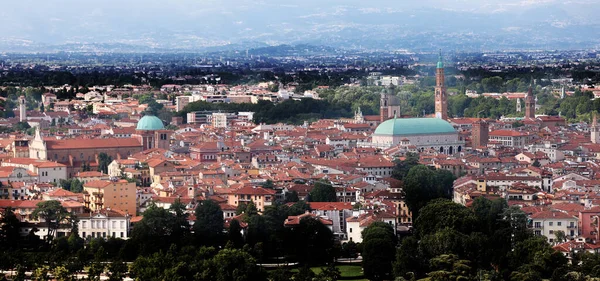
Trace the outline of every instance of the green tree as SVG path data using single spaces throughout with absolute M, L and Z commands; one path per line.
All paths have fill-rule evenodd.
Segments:
M 13 127 L 15 131 L 18 131 L 21 132 L 25 131 L 32 128 L 31 127 L 27 122 L 17 122 Z
M 127 244 L 139 248 L 139 253 L 145 255 L 168 249 L 173 242 L 172 237 L 173 231 L 178 227 L 175 215 L 168 210 L 152 204 L 144 211 L 142 220 L 135 225 L 132 232 L 131 239 L 127 241 Z
M 362 235 L 363 240 L 362 245 L 363 269 L 365 277 L 371 280 L 390 280 L 392 275 L 392 262 L 395 256 L 396 238 L 392 226 L 386 223 L 380 222 L 375 222 L 363 230 Z
M 339 269 L 335 266 L 335 263 L 330 263 L 326 266 L 328 267 L 321 268 L 321 273 L 317 274 L 316 279 L 320 281 L 336 281 L 340 279 L 341 277 L 341 273 Z
M 112 157 L 105 153 L 106 152 L 102 152 L 98 154 L 98 167 L 97 171 L 102 172 L 106 174 L 108 173 L 108 165 L 113 161 Z
M 242 202 L 239 202 L 237 207 L 236 208 L 236 215 L 240 215 L 244 213 L 245 212 L 247 208 L 247 204 Z
M 286 203 L 291 202 L 298 202 L 299 200 L 299 199 L 297 191 L 293 190 L 295 191 L 285 193 L 285 201 Z
M 474 274 L 473 269 L 470 265 L 470 261 L 464 260 L 459 259 L 456 255 L 450 254 L 444 254 L 434 258 L 430 261 L 431 267 L 434 270 L 426 275 L 430 277 L 423 279 L 428 281 L 445 280 L 452 281 L 469 280 L 473 280 L 473 276 Z
M 48 228 L 47 242 L 50 242 L 53 238 L 57 230 L 61 227 L 61 223 L 64 223 L 72 214 L 63 207 L 59 201 L 53 200 L 44 201 L 37 203 L 36 208 L 31 215 L 33 219 L 39 219 L 44 221 Z
M 128 271 L 127 265 L 123 262 L 118 260 L 116 261 L 112 261 L 108 266 L 108 270 L 109 276 L 108 280 L 111 281 L 118 281 L 123 280 L 126 276 L 126 274 Z
M 184 205 L 178 197 L 174 202 L 169 208 L 169 209 L 174 215 L 173 231 L 171 232 L 171 236 L 174 242 L 180 241 L 187 237 L 190 231 L 190 226 L 188 220 L 188 215 L 186 212 L 186 208 L 185 203 Z
M 474 230 L 477 223 L 477 219 L 471 210 L 462 205 L 458 204 L 446 199 L 439 199 L 432 201 L 424 207 L 422 209 L 414 223 L 414 227 L 416 228 L 416 233 L 421 237 L 429 234 L 433 234 L 439 231 L 447 228 L 464 233 L 469 233 Z
M 295 280 L 297 279 L 292 279 L 292 272 L 289 270 L 285 268 L 278 268 L 278 269 L 270 271 L 269 278 L 270 281 L 284 281 Z
M 428 269 L 427 263 L 428 259 L 423 256 L 419 247 L 419 240 L 413 236 L 409 236 L 402 240 L 400 247 L 396 251 L 396 257 L 393 266 L 394 276 L 401 278 L 405 277 L 410 280 L 415 276 L 422 276 Z
M 195 235 L 200 243 L 204 245 L 220 245 L 222 241 L 224 224 L 223 213 L 219 205 L 215 201 L 209 200 L 200 201 L 195 211 L 196 219 L 194 226 Z
M 274 189 L 275 187 L 275 186 L 272 180 L 269 179 L 265 181 L 265 182 L 262 186 L 262 187 L 270 189 Z
M 291 256 L 295 257 L 298 262 L 302 264 L 320 264 L 333 261 L 333 255 L 332 251 L 334 243 L 333 232 L 318 219 L 311 217 L 305 217 L 300 220 L 299 225 L 288 230 L 287 238 L 285 243 L 288 247 L 288 252 Z
M 316 202 L 337 202 L 336 189 L 329 183 L 318 181 L 316 181 L 313 188 L 309 193 L 311 201 Z
M 293 280 L 296 281 L 312 281 L 315 279 L 316 275 L 308 266 L 304 266 L 299 269 L 299 270 L 294 276 Z
M 302 200 L 295 202 L 289 209 L 288 214 L 290 216 L 294 216 L 302 214 L 306 212 L 306 211 L 310 211 L 310 205 L 306 202 Z
M 423 165 L 418 165 L 412 167 L 404 179 L 404 184 L 403 191 L 408 208 L 412 211 L 414 217 L 418 218 L 419 210 L 430 201 L 437 198 L 450 198 L 451 194 L 452 184 L 454 180 L 454 176 L 450 172 L 443 170 L 433 170 Z
M 214 271 L 213 280 L 220 281 L 255 281 L 266 280 L 266 274 L 260 267 L 256 265 L 256 260 L 248 253 L 238 249 L 222 249 L 211 261 L 211 267 Z
M 83 190 L 83 182 L 76 178 L 72 178 L 67 180 L 61 179 L 59 182 L 59 186 L 64 189 L 73 192 L 77 193 L 81 193 Z
M 18 248 L 20 241 L 20 222 L 12 209 L 13 208 L 8 207 L 2 211 L 2 215 L 0 221 L 1 228 L 0 229 L 0 249 Z
M 240 248 L 242 247 L 244 243 L 244 239 L 242 235 L 242 228 L 239 221 L 236 219 L 232 219 L 229 224 L 228 235 L 228 239 L 232 244 L 235 248 Z
M 405 154 L 405 159 L 401 161 L 397 161 L 396 160 L 394 169 L 392 173 L 392 177 L 399 180 L 403 180 L 408 174 L 411 168 L 418 165 L 420 159 L 418 154 L 416 153 L 409 152 Z

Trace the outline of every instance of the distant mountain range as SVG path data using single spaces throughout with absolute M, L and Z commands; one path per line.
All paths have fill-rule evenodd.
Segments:
M 563 1 L 547 0 L 509 0 L 503 1 L 481 0 L 444 1 L 440 0 L 422 0 L 422 6 L 410 1 L 307 0 L 302 2 L 269 0 L 257 1 L 234 0 L 230 1 L 172 1 L 142 0 L 120 1 L 113 0 L 93 1 L 64 0 L 64 5 L 56 5 L 37 0 L 34 9 L 27 9 L 26 3 L 7 3 L 0 15 L 0 52 L 45 52 L 68 51 L 103 52 L 204 52 L 244 50 L 287 44 L 293 45 L 306 44 L 317 46 L 329 46 L 339 49 L 428 51 L 439 49 L 469 51 L 517 49 L 587 49 L 600 47 L 600 6 L 596 0 Z

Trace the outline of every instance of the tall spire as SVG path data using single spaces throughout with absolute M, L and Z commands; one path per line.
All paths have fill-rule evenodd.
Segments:
M 440 48 L 439 53 L 437 65 L 437 68 L 444 68 L 444 66 L 443 62 L 441 49 Z
M 535 105 L 536 103 L 535 98 L 533 94 L 532 88 L 533 82 L 533 77 L 532 77 L 529 89 L 525 97 L 525 118 L 528 119 L 535 119 Z
M 590 134 L 591 142 L 597 144 L 595 143 L 600 143 L 600 131 L 598 125 L 596 112 L 593 112 L 593 119 L 592 124 L 590 128 Z
M 435 114 L 436 118 L 447 120 L 447 100 L 445 83 L 444 74 L 444 65 L 442 60 L 441 49 L 440 52 L 436 70 L 436 75 L 435 98 Z

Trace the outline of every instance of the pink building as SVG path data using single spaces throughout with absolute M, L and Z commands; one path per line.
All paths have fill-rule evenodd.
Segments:
M 585 210 L 579 212 L 579 227 L 581 236 L 597 241 L 600 241 L 599 229 L 600 207 L 594 207 L 589 209 Z

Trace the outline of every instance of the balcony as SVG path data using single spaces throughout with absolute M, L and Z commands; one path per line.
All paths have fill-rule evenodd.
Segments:
M 577 228 L 577 225 L 569 225 L 568 224 L 567 229 L 573 229 Z

